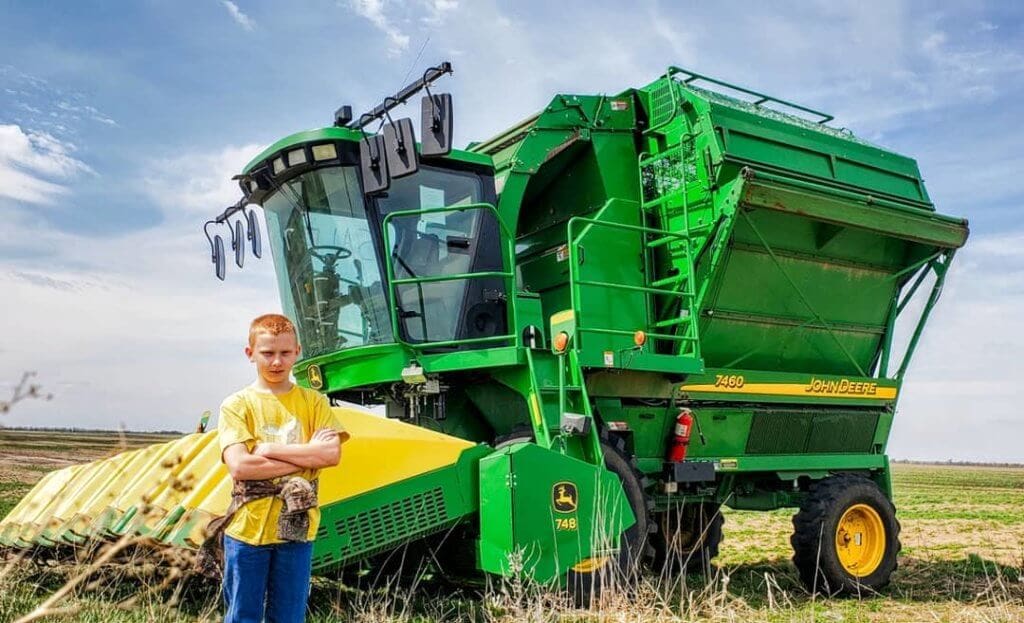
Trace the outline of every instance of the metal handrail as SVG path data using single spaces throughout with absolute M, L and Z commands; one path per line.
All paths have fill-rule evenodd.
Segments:
M 688 77 L 681 81 L 685 84 L 690 84 L 694 82 L 706 82 L 759 98 L 755 101 L 746 103 L 759 107 L 766 102 L 773 102 L 797 110 L 821 117 L 816 123 L 824 124 L 834 120 L 834 116 L 808 107 L 797 104 L 756 91 L 707 76 L 676 66 L 669 66 L 666 75 L 670 78 L 678 74 L 684 74 Z
M 674 296 L 692 299 L 696 293 L 669 289 L 580 279 L 578 272 L 578 251 L 580 239 L 585 232 L 581 232 L 574 236 L 574 228 L 580 222 L 587 227 L 600 226 L 643 234 L 654 234 L 664 238 L 674 238 L 688 242 L 690 238 L 685 234 L 651 227 L 604 221 L 578 216 L 570 219 L 567 224 L 570 259 L 569 274 L 571 303 L 573 309 L 580 310 L 579 286 L 597 287 L 642 292 L 653 295 Z M 582 326 L 582 318 L 578 318 L 575 332 L 615 335 L 633 335 L 632 331 Z M 647 332 L 648 336 L 657 339 L 681 342 L 698 342 L 697 336 L 654 333 Z
M 489 203 L 474 203 L 462 205 L 416 210 L 404 210 L 388 213 L 381 222 L 382 234 L 385 250 L 385 264 L 389 287 L 394 305 L 389 306 L 394 337 L 401 341 L 399 327 L 397 309 L 397 287 L 403 285 L 419 285 L 429 283 L 500 277 L 505 280 L 506 290 L 510 299 L 514 298 L 515 284 L 513 237 L 509 229 L 500 216 L 496 207 Z M 393 219 L 431 214 L 469 211 L 468 210 L 485 209 L 490 211 L 501 229 L 503 265 L 510 268 L 506 271 L 486 271 L 396 279 L 392 260 L 391 243 L 388 226 Z M 516 347 L 520 346 L 520 337 L 516 328 L 518 326 L 515 305 L 512 301 L 507 307 L 512 332 L 504 335 L 429 342 L 424 331 L 424 342 L 401 342 L 413 349 L 433 348 L 512 340 Z

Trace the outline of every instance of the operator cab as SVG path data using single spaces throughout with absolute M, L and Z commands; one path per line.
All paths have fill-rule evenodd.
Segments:
M 461 274 L 502 271 L 498 224 L 493 212 L 479 208 L 433 212 L 429 210 L 495 202 L 493 176 L 488 167 L 457 162 L 422 165 L 416 173 L 393 181 L 387 190 L 364 196 L 358 166 L 353 162 L 313 168 L 289 177 L 286 169 L 262 200 L 281 298 L 286 314 L 296 320 L 306 356 L 315 356 L 348 348 L 395 341 L 395 323 L 401 340 L 411 343 L 446 342 L 505 334 L 504 286 L 501 278 L 447 279 Z M 346 161 L 358 157 L 358 146 L 348 140 L 334 143 L 339 155 L 349 151 Z M 395 300 L 395 317 L 390 313 L 389 300 Z
M 224 279 L 224 246 L 220 236 L 209 237 L 209 226 L 228 224 L 231 216 L 243 213 L 255 256 L 259 257 L 259 232 L 248 204 L 262 205 L 284 311 L 295 321 L 306 358 L 363 346 L 402 342 L 423 353 L 508 345 L 508 291 L 513 288 L 511 241 L 503 233 L 496 208 L 493 161 L 486 155 L 452 150 L 451 95 L 430 93 L 430 83 L 453 70 L 444 62 L 354 121 L 349 106 L 336 111 L 334 127 L 300 133 L 281 140 L 256 157 L 238 178 L 244 197 L 205 225 L 218 278 Z M 391 120 L 390 112 L 421 90 L 428 92 L 421 102 L 423 143 L 417 144 L 411 119 Z M 243 266 L 245 233 L 240 219 L 231 227 L 231 245 L 238 267 Z M 368 133 L 365 128 L 380 120 L 380 132 Z

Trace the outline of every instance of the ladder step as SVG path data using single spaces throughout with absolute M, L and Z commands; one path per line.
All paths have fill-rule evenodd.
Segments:
M 694 225 L 688 228 L 687 233 L 690 235 L 700 234 L 708 231 L 712 229 L 713 225 L 712 223 L 704 223 L 706 224 Z
M 558 386 L 542 386 L 538 389 L 543 393 L 556 393 L 560 390 Z M 581 386 L 577 385 L 566 385 L 564 387 L 566 391 L 575 392 L 581 391 Z
M 689 276 L 685 274 L 681 274 L 657 280 L 649 284 L 650 287 L 657 288 L 667 285 L 671 285 L 683 282 L 688 280 Z
M 663 328 L 681 325 L 689 323 L 692 319 L 692 317 L 688 315 L 684 317 L 670 319 L 657 322 L 652 325 L 656 328 Z
M 667 149 L 655 155 L 645 158 L 639 159 L 638 163 L 640 167 L 643 167 L 662 160 L 672 157 L 682 150 L 682 145 L 680 144 Z
M 641 203 L 641 207 L 645 210 L 649 210 L 665 203 L 671 203 L 673 204 L 665 207 L 665 211 L 670 215 L 682 211 L 684 200 L 684 190 L 681 188 L 676 188 L 668 192 L 659 195 L 655 198 Z M 687 209 L 691 211 L 705 207 L 711 202 L 706 200 L 699 200 L 701 201 L 692 202 L 687 205 Z M 687 191 L 691 188 L 697 186 L 694 184 L 687 184 Z
M 646 243 L 647 248 L 653 249 L 670 244 L 674 241 L 686 242 L 682 239 L 675 235 L 667 235 L 653 240 Z
M 641 203 L 641 207 L 645 210 L 649 210 L 667 202 L 676 199 L 681 201 L 683 193 L 681 189 L 677 189 L 661 195 L 656 198 L 646 202 Z

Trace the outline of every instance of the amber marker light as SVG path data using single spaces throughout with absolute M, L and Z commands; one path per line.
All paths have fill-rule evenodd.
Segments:
M 645 331 L 639 330 L 634 333 L 633 338 L 634 342 L 637 347 L 642 347 L 646 342 L 647 337 Z
M 562 331 L 555 336 L 554 343 L 554 348 L 556 352 L 564 352 L 568 346 L 569 336 L 566 332 Z

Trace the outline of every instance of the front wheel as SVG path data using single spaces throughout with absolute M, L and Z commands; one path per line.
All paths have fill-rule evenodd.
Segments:
M 793 519 L 794 531 L 791 541 L 794 551 L 793 561 L 805 586 L 811 591 L 829 594 L 857 594 L 879 590 L 889 583 L 891 575 L 897 567 L 897 555 L 901 546 L 898 538 L 900 530 L 893 505 L 874 482 L 860 476 L 845 474 L 829 477 L 815 484 Z
M 601 446 L 605 467 L 618 477 L 636 522 L 621 535 L 619 551 L 613 555 L 595 555 L 576 564 L 565 573 L 566 589 L 574 604 L 581 607 L 592 607 L 605 590 L 624 589 L 631 587 L 643 567 L 649 563 L 654 554 L 651 542 L 656 536 L 656 528 L 651 515 L 652 504 L 646 493 L 645 478 L 628 452 L 625 443 L 621 438 L 602 435 Z M 499 449 L 515 443 L 533 441 L 532 434 L 524 430 L 517 430 L 494 440 L 494 447 Z
M 682 502 L 654 515 L 659 529 L 652 536 L 652 543 L 655 552 L 654 569 L 671 574 L 693 572 L 710 573 L 711 560 L 718 555 L 720 543 L 722 539 L 724 518 L 717 503 L 706 502 Z
M 637 468 L 635 462 L 629 455 L 621 438 L 602 439 L 601 445 L 606 469 L 618 476 L 627 500 L 637 521 L 621 535 L 618 553 L 611 556 L 595 556 L 573 566 L 566 574 L 567 588 L 577 606 L 592 607 L 604 590 L 619 588 L 626 589 L 632 586 L 641 569 L 653 554 L 649 541 L 650 533 L 654 530 L 650 514 L 650 502 L 645 492 L 644 478 Z

